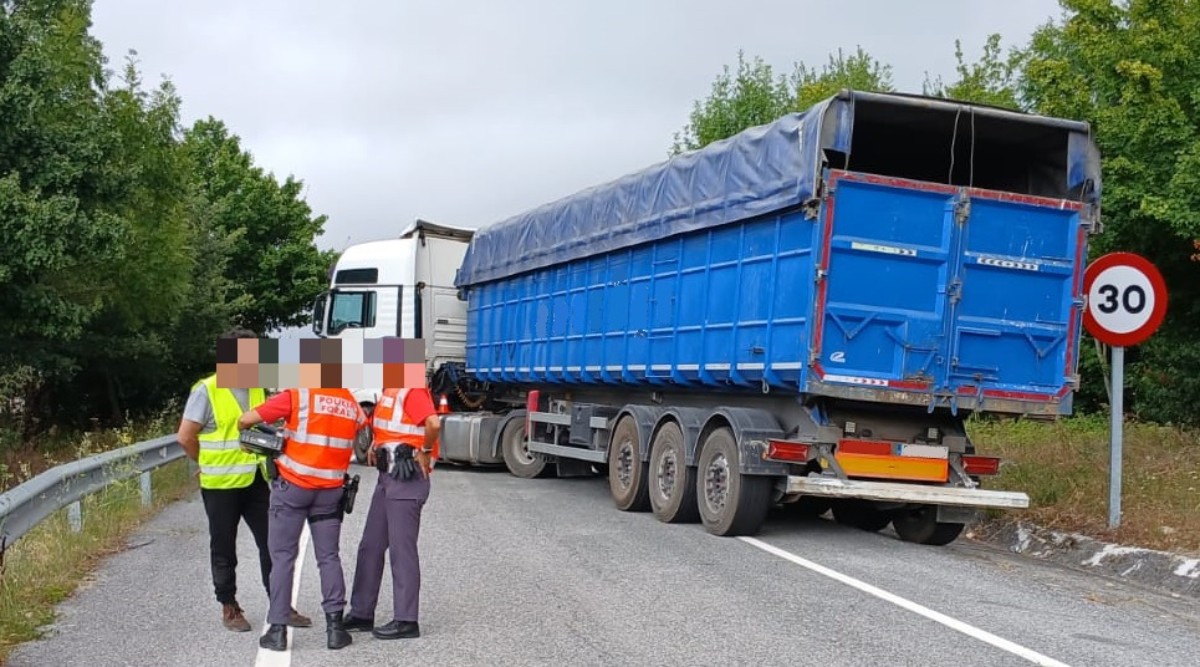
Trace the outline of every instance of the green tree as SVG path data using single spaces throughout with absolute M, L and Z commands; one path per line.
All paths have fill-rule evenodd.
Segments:
M 821 71 L 798 62 L 790 79 L 791 87 L 794 92 L 792 110 L 804 110 L 845 88 L 873 92 L 894 92 L 891 66 L 880 63 L 859 46 L 851 56 L 845 56 L 840 48 L 835 56 L 831 55 Z
M 1113 250 L 1128 250 L 1145 255 L 1162 270 L 1170 293 L 1167 321 L 1157 335 L 1128 354 L 1129 407 L 1150 420 L 1197 422 L 1195 406 L 1200 397 L 1200 345 L 1193 334 L 1200 325 L 1200 266 L 1192 259 L 1200 233 L 1200 69 L 1200 4 L 1191 0 L 1130 0 L 1124 4 L 1105 0 L 1061 0 L 1067 15 L 1036 30 L 1024 55 L 1021 96 L 1039 113 L 1090 120 L 1103 156 L 1103 234 L 1093 239 L 1093 256 Z M 1093 376 L 1084 381 L 1102 385 L 1102 378 Z
M 859 46 L 853 55 L 847 56 L 840 50 L 819 70 L 800 63 L 795 64 L 791 75 L 776 74 L 772 66 L 759 57 L 747 60 L 743 52 L 739 51 L 736 73 L 731 73 L 729 65 L 716 77 L 707 98 L 695 101 L 687 124 L 682 131 L 676 133 L 670 154 L 698 149 L 712 142 L 727 138 L 750 127 L 770 122 L 792 111 L 801 111 L 845 88 L 874 91 L 893 91 L 891 67 L 879 63 Z
M 675 154 L 700 148 L 710 143 L 729 137 L 749 127 L 766 123 L 787 113 L 794 100 L 794 93 L 789 87 L 786 77 L 776 75 L 771 65 L 756 57 L 748 61 L 739 49 L 736 73 L 731 73 L 727 64 L 712 84 L 709 96 L 703 101 L 695 100 L 688 125 L 682 131 L 677 133 L 670 153 Z
M 113 420 L 159 407 L 165 398 L 182 396 L 192 381 L 213 367 L 214 337 L 236 319 L 264 331 L 302 322 L 301 310 L 324 284 L 330 253 L 318 253 L 312 243 L 323 223 L 300 198 L 302 185 L 293 178 L 281 183 L 255 167 L 223 124 L 208 118 L 184 134 L 179 121 L 180 99 L 168 81 L 147 90 L 131 58 L 115 83 L 106 71 L 101 46 L 92 35 L 89 0 L 0 0 L 0 313 L 0 442 L 11 443 L 14 430 L 23 439 L 55 423 Z
M 34 403 L 39 386 L 74 372 L 78 363 L 63 351 L 63 346 L 79 339 L 93 317 L 103 310 L 114 264 L 122 259 L 131 228 L 111 204 L 122 195 L 121 178 L 111 159 L 120 152 L 106 128 L 101 92 L 104 82 L 100 44 L 90 36 L 90 4 L 84 0 L 42 0 L 38 2 L 0 2 L 0 248 L 0 384 L 17 393 L 0 399 L 21 398 Z
M 254 165 L 252 156 L 241 147 L 241 141 L 221 121 L 210 118 L 196 122 L 186 133 L 184 144 L 195 170 L 194 175 L 200 193 L 211 205 L 210 214 L 214 231 L 234 236 L 226 269 L 232 298 L 241 304 L 237 317 L 241 324 L 264 334 L 277 328 L 303 325 L 309 320 L 306 311 L 312 299 L 325 285 L 334 254 L 330 251 L 320 251 L 315 244 L 316 237 L 322 234 L 326 216 L 314 216 L 309 206 L 302 198 L 303 183 L 290 176 L 281 183 L 271 174 Z
M 992 34 L 987 38 L 980 59 L 970 65 L 965 61 L 961 40 L 955 40 L 955 51 L 957 80 L 951 84 L 945 84 L 941 78 L 930 80 L 927 72 L 923 90 L 924 95 L 1022 110 L 1019 89 L 1023 53 L 1014 47 L 1007 55 L 1001 52 L 1001 34 Z
M 103 106 L 104 130 L 113 149 L 107 164 L 116 176 L 117 196 L 106 208 L 127 224 L 120 255 L 110 263 L 103 282 L 102 309 L 69 350 L 81 370 L 58 388 L 58 405 L 85 406 L 119 424 L 128 408 L 142 409 L 155 399 L 162 371 L 172 364 L 175 344 L 170 335 L 187 307 L 193 259 L 187 253 L 191 225 L 188 197 L 189 171 L 177 141 L 180 100 L 168 81 L 152 92 L 143 91 L 140 75 L 131 56 L 123 73 L 122 85 L 104 91 Z

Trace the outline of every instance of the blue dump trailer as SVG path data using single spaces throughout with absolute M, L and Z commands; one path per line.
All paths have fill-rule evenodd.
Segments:
M 873 531 L 892 525 L 902 540 L 936 545 L 952 542 L 979 508 L 1027 508 L 1026 493 L 980 488 L 981 477 L 996 474 L 1001 461 L 976 450 L 964 427 L 965 417 L 979 411 L 1051 418 L 1070 413 L 1077 380 L 1082 301 L 1081 284 L 1089 235 L 1099 220 L 1099 156 L 1086 124 L 927 97 L 845 91 L 809 109 L 475 231 L 454 282 L 467 307 L 464 359 L 435 373 L 435 386 L 453 385 L 457 410 L 446 417 L 441 452 L 447 462 L 504 463 L 517 477 L 606 475 L 618 509 L 651 512 L 662 522 L 698 521 L 714 535 L 754 534 L 773 505 L 833 514 L 835 521 Z

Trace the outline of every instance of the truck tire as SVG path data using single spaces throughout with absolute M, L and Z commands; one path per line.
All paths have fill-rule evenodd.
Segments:
M 839 499 L 832 504 L 832 512 L 835 522 L 869 532 L 879 532 L 892 522 L 892 514 L 874 508 L 870 503 L 857 499 Z
M 529 451 L 527 447 L 525 421 L 521 418 L 514 418 L 506 422 L 501 433 L 501 447 L 503 459 L 510 473 L 517 477 L 529 479 L 546 477 L 553 471 L 551 466 L 542 454 Z
M 371 426 L 371 421 L 374 405 L 369 403 L 360 405 L 366 414 L 368 421 L 366 426 L 357 433 L 353 447 L 355 459 L 360 465 L 367 465 L 367 454 L 373 442 L 373 430 Z
M 710 433 L 701 445 L 701 452 L 697 462 L 697 503 L 701 521 L 707 531 L 719 536 L 753 535 L 759 531 L 770 509 L 771 503 L 772 480 L 767 476 L 744 475 L 739 472 L 739 451 L 732 429 L 723 427 Z
M 940 523 L 936 521 L 937 515 L 937 507 L 927 505 L 914 510 L 908 510 L 897 513 L 894 517 L 892 523 L 894 529 L 901 540 L 925 545 L 940 546 L 945 546 L 956 540 L 966 526 L 961 523 Z
M 797 500 L 783 506 L 784 511 L 790 516 L 794 517 L 809 518 L 816 518 L 822 516 L 831 509 L 834 503 L 831 498 L 818 496 L 802 496 Z
M 662 523 L 692 523 L 699 520 L 696 493 L 696 469 L 687 466 L 683 433 L 677 423 L 669 421 L 660 428 L 652 441 L 649 468 L 649 498 L 652 512 Z
M 619 420 L 614 429 L 608 458 L 610 492 L 616 506 L 622 511 L 641 512 L 649 510 L 650 506 L 647 478 L 648 464 L 642 460 L 639 434 L 636 422 L 633 417 L 626 415 Z

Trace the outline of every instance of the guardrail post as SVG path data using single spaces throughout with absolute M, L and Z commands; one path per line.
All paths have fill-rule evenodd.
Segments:
M 81 531 L 82 527 L 82 516 L 81 505 L 79 501 L 75 501 L 70 504 L 68 508 L 68 515 L 72 531 L 77 533 Z
M 149 506 L 152 501 L 152 492 L 151 475 L 149 471 L 145 471 L 140 474 L 141 500 L 143 506 Z

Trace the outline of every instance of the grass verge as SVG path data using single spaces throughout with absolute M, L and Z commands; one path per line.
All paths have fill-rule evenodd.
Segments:
M 1070 417 L 1053 423 L 1005 419 L 971 420 L 967 428 L 980 454 L 1000 456 L 1006 461 L 999 477 L 985 482 L 985 487 L 1022 491 L 1031 497 L 1030 509 L 993 514 L 993 521 L 1025 520 L 1053 530 L 1078 533 L 1111 542 L 1200 556 L 1200 434 L 1172 427 L 1127 421 L 1123 429 L 1121 523 L 1117 529 L 1108 529 L 1110 432 L 1107 415 Z
M 42 628 L 55 620 L 55 606 L 72 595 L 104 558 L 122 550 L 130 533 L 165 506 L 186 496 L 198 488 L 197 480 L 186 458 L 151 471 L 152 496 L 150 505 L 142 505 L 140 480 L 135 467 L 129 464 L 112 472 L 128 474 L 126 478 L 82 499 L 80 505 L 82 521 L 78 532 L 74 531 L 68 507 L 56 512 L 6 549 L 0 562 L 0 665 L 4 665 L 15 646 L 40 637 Z M 120 430 L 86 433 L 78 436 L 73 446 L 46 447 L 32 464 L 18 453 L 8 461 L 18 461 L 18 467 L 0 466 L 0 476 L 7 490 L 44 468 L 174 432 L 171 410 L 166 410 L 158 418 Z

